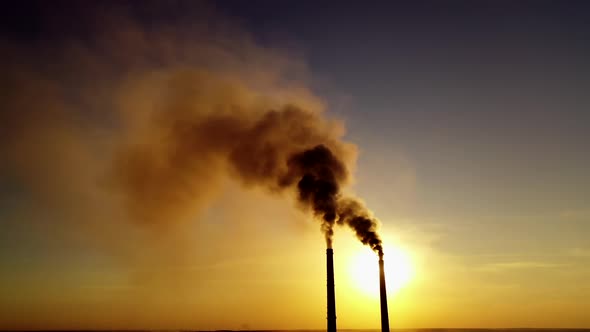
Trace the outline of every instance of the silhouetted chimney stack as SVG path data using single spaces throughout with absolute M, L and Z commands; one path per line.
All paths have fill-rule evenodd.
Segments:
M 381 326 L 382 332 L 390 332 L 389 325 L 388 311 L 387 302 L 386 285 L 384 267 L 383 253 L 381 251 L 379 254 L 379 270 L 380 292 L 380 296 L 381 318 Z
M 336 321 L 335 298 L 334 272 L 333 255 L 333 249 L 329 247 L 326 251 L 327 267 L 327 332 L 336 332 Z

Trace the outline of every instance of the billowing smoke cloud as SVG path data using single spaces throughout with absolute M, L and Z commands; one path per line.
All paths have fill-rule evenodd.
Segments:
M 115 15 L 116 21 L 101 19 L 101 26 L 83 30 L 92 37 L 71 36 L 42 50 L 53 50 L 44 57 L 37 57 L 34 50 L 12 45 L 5 48 L 4 88 L 2 126 L 5 137 L 1 147 L 3 155 L 7 157 L 6 172 L 28 186 L 31 192 L 42 192 L 47 197 L 66 196 L 67 206 L 76 205 L 77 196 L 83 196 L 90 215 L 105 203 L 97 199 L 111 199 L 131 221 L 148 225 L 162 225 L 196 218 L 221 190 L 224 179 L 233 179 L 247 187 L 259 187 L 276 194 L 294 194 L 299 207 L 310 211 L 320 223 L 330 247 L 335 224 L 350 226 L 361 242 L 380 253 L 381 241 L 376 231 L 377 222 L 357 199 L 345 195 L 342 190 L 350 181 L 350 168 L 355 158 L 355 147 L 342 140 L 343 130 L 340 123 L 325 116 L 322 104 L 305 86 L 305 66 L 276 51 L 255 46 L 245 35 L 226 28 L 212 32 L 205 15 L 201 13 L 199 24 L 179 27 L 142 28 L 141 24 L 125 15 Z
M 136 219 L 158 223 L 177 218 L 175 213 L 189 206 L 207 190 L 212 178 L 228 174 L 248 186 L 262 186 L 272 192 L 295 190 L 301 207 L 310 209 L 321 222 L 328 245 L 331 245 L 334 224 L 338 223 L 350 226 L 356 233 L 359 239 L 376 250 L 380 249 L 380 241 L 375 231 L 376 223 L 374 219 L 369 218 L 367 210 L 354 199 L 343 197 L 341 189 L 349 180 L 349 173 L 346 165 L 351 149 L 330 128 L 330 122 L 317 113 L 311 112 L 290 104 L 269 110 L 257 105 L 252 109 L 230 95 L 222 102 L 230 105 L 210 111 L 192 107 L 201 104 L 194 100 L 179 108 L 177 98 L 171 100 L 175 108 L 169 108 L 159 116 L 151 129 L 156 138 L 151 143 L 123 146 L 117 152 L 114 163 L 115 171 L 114 177 L 117 187 L 125 196 L 126 203 Z M 209 83 L 201 81 L 194 77 L 189 83 L 201 87 Z

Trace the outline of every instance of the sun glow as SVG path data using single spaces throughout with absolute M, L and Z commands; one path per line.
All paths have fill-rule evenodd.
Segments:
M 378 256 L 372 251 L 367 249 L 358 252 L 351 260 L 349 266 L 349 270 L 353 285 L 365 294 L 372 296 L 379 296 L 379 279 Z M 388 295 L 395 294 L 404 286 L 409 282 L 413 274 L 412 264 L 408 254 L 400 248 L 384 246 L 384 258 L 386 281 Z

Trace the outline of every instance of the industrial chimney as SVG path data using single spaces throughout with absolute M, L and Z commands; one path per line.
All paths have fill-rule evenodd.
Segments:
M 380 296 L 381 318 L 381 326 L 382 332 L 390 332 L 389 325 L 386 288 L 385 276 L 384 267 L 383 253 L 381 251 L 379 254 L 379 268 L 380 290 Z
M 334 272 L 333 255 L 333 249 L 329 247 L 326 251 L 327 267 L 327 332 L 336 332 L 336 320 L 335 297 Z

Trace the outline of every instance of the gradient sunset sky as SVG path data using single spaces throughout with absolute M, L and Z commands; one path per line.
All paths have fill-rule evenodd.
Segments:
M 134 202 L 158 221 L 135 220 L 111 176 L 120 150 L 128 146 L 159 146 L 149 115 L 170 100 L 159 95 L 164 88 L 183 101 L 176 109 L 192 114 L 202 108 L 216 109 L 235 99 L 246 105 L 294 103 L 338 122 L 325 130 L 347 142 L 356 146 L 350 162 L 354 179 L 346 191 L 360 197 L 380 221 L 386 261 L 390 266 L 389 312 L 392 328 L 451 327 L 590 327 L 590 1 L 335 1 L 99 2 L 14 2 L 1 3 L 0 156 L 0 329 L 21 329 L 321 329 L 325 327 L 325 241 L 311 214 L 298 208 L 289 193 L 276 195 L 263 188 L 241 183 L 217 168 L 202 171 L 203 177 L 189 186 L 180 178 L 182 207 Z M 379 328 L 379 295 L 366 288 L 363 269 L 377 267 L 370 250 L 358 242 L 349 229 L 339 227 L 334 238 L 338 328 Z M 164 193 L 172 184 L 160 182 Z

